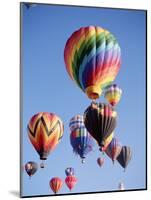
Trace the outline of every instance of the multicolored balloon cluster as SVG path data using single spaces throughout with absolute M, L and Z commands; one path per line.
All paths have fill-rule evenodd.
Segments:
M 64 51 L 64 58 L 67 71 L 70 77 L 80 88 L 92 101 L 91 105 L 85 110 L 84 115 L 84 120 L 79 121 L 75 119 L 75 125 L 78 127 L 82 124 L 93 138 L 95 139 L 99 146 L 100 150 L 104 152 L 112 159 L 113 163 L 117 159 L 121 166 L 125 168 L 130 160 L 132 153 L 131 149 L 128 147 L 122 147 L 118 139 L 114 137 L 114 132 L 117 122 L 117 113 L 114 108 L 119 102 L 122 94 L 122 90 L 116 84 L 112 84 L 116 77 L 119 71 L 121 64 L 121 50 L 116 38 L 109 31 L 97 26 L 89 26 L 87 27 L 82 27 L 73 33 L 69 38 L 66 43 Z M 103 92 L 104 96 L 110 105 L 103 103 L 96 103 L 95 100 L 99 98 Z M 96 160 L 101 167 L 104 162 L 104 160 L 100 158 L 101 159 Z M 74 150 L 74 144 L 72 141 L 71 144 Z M 71 123 L 72 124 L 72 118 Z
M 81 157 L 83 163 L 88 153 L 92 151 L 95 141 L 98 144 L 100 151 L 108 155 L 114 163 L 116 159 L 125 170 L 132 156 L 132 149 L 128 146 L 122 146 L 118 139 L 114 137 L 114 133 L 117 123 L 117 112 L 114 107 L 120 102 L 122 91 L 118 85 L 113 83 L 119 71 L 121 64 L 121 49 L 114 35 L 107 30 L 97 26 L 89 26 L 87 27 L 82 27 L 70 36 L 66 43 L 64 51 L 64 59 L 67 71 L 70 77 L 79 87 L 92 101 L 90 106 L 85 110 L 83 115 L 76 115 L 72 117 L 69 124 L 70 132 L 70 142 L 74 152 Z M 64 126 L 62 121 L 55 113 L 41 112 L 32 116 L 28 124 L 28 135 L 31 143 L 39 155 L 41 160 L 46 160 L 48 156 L 56 147 L 63 135 Z M 69 167 L 65 170 L 66 176 L 65 183 L 71 191 L 77 182 L 77 179 L 74 173 L 74 169 L 72 167 Z M 49 183 L 51 188 L 55 194 L 61 189 L 63 182 L 59 177 L 53 177 Z M 28 175 L 31 176 L 37 171 L 38 165 L 34 162 L 29 162 L 25 164 L 25 169 Z M 97 103 L 96 101 L 103 93 L 108 103 Z M 105 161 L 103 157 L 99 157 L 96 161 L 101 168 Z M 44 168 L 44 164 L 42 163 L 39 167 Z
M 70 190 L 72 190 L 75 185 L 76 185 L 77 181 L 77 179 L 74 173 L 74 169 L 72 167 L 68 167 L 67 169 L 66 167 L 65 174 L 67 175 L 65 179 L 65 182 L 67 186 L 69 189 Z M 53 177 L 50 181 L 49 186 L 50 184 L 50 187 L 55 194 L 58 193 L 61 188 L 62 188 L 63 184 L 64 181 L 60 178 L 58 177 Z

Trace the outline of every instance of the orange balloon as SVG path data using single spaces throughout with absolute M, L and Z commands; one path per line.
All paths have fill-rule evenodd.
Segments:
M 40 112 L 32 117 L 29 122 L 28 127 L 28 135 L 31 142 L 35 149 L 38 153 L 40 157 L 41 160 L 46 160 L 49 154 L 56 146 L 62 137 L 63 135 L 63 131 L 64 129 L 63 124 L 61 120 L 56 114 L 52 113 L 44 112 Z
M 50 186 L 50 187 L 55 194 L 58 193 L 61 188 L 62 188 L 63 182 L 59 177 L 55 177 L 51 179 L 49 184 Z

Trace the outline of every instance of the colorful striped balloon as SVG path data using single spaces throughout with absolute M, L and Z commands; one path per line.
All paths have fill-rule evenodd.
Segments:
M 94 139 L 96 140 L 100 148 L 100 150 L 106 146 L 106 142 L 107 138 L 111 140 L 112 136 L 110 137 L 108 136 L 113 135 L 113 132 L 116 126 L 117 120 L 117 113 L 110 105 L 102 103 L 96 103 L 92 102 L 90 106 L 85 110 L 84 115 L 84 123 L 86 127 L 86 128 Z
M 59 192 L 59 191 L 62 187 L 63 183 L 62 179 L 61 179 L 58 177 L 53 177 L 50 181 L 49 183 L 50 187 L 55 194 Z
M 112 159 L 113 163 L 114 163 L 114 162 L 119 155 L 122 149 L 122 145 L 121 144 L 117 138 L 113 138 L 111 142 L 106 149 L 106 151 L 105 151 L 108 156 Z
M 38 153 L 40 157 L 41 160 L 46 160 L 49 154 L 56 146 L 62 137 L 63 133 L 63 128 L 64 130 L 63 124 L 61 120 L 56 114 L 52 113 L 44 112 L 40 112 L 32 117 L 29 122 L 28 127 L 28 135 L 31 142 L 34 147 Z
M 88 132 L 84 124 L 84 119 L 82 115 L 75 115 L 70 121 L 69 126 L 71 130 L 70 140 L 71 144 L 72 148 L 73 146 L 73 151 L 77 154 L 82 158 L 82 162 L 84 162 L 84 160 L 87 154 L 91 151 L 92 151 L 94 145 L 94 141 L 92 137 Z
M 117 75 L 121 64 L 121 52 L 120 47 L 116 39 L 109 31 L 97 26 L 89 26 L 87 27 L 83 27 L 73 33 L 67 41 L 65 47 L 64 54 L 64 58 L 67 71 L 70 76 L 72 80 L 74 80 L 77 84 L 87 95 L 91 99 L 98 99 L 101 94 L 103 89 L 108 86 L 113 82 Z
M 66 177 L 65 182 L 67 186 L 71 191 L 77 182 L 77 179 L 74 175 L 70 175 Z
M 122 91 L 116 84 L 112 84 L 114 85 L 109 86 L 106 90 L 104 95 L 108 102 L 113 106 L 117 105 L 119 102 L 121 98 L 122 92 Z

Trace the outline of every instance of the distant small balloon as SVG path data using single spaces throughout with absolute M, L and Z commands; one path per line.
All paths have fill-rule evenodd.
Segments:
M 67 176 L 65 180 L 65 182 L 67 186 L 71 191 L 77 182 L 77 179 L 74 175 L 70 176 L 72 175 L 68 176 Z
M 102 167 L 105 161 L 103 157 L 99 157 L 97 160 L 98 165 L 101 167 Z
M 113 163 L 114 163 L 114 162 L 119 155 L 121 151 L 122 147 L 122 146 L 118 139 L 117 138 L 113 138 L 111 142 L 108 146 L 105 152 L 106 152 L 107 155 L 112 159 Z
M 25 164 L 25 170 L 29 176 L 29 177 L 33 176 L 36 172 L 38 168 L 38 164 L 32 161 L 28 162 Z
M 62 187 L 63 183 L 62 179 L 61 179 L 58 177 L 53 177 L 50 181 L 49 183 L 50 187 L 55 194 L 59 192 L 59 191 Z
M 127 146 L 122 146 L 122 149 L 118 157 L 117 156 L 117 160 L 119 163 L 124 169 L 124 172 L 129 163 L 132 157 L 132 152 L 131 147 Z
M 119 102 L 121 98 L 122 92 L 122 91 L 116 84 L 112 84 L 114 85 L 111 85 L 106 89 L 105 94 L 106 95 L 104 95 L 107 100 L 112 106 L 116 106 Z
M 68 167 L 67 169 L 66 167 L 65 173 L 67 176 L 72 175 L 74 175 L 74 168 L 70 167 Z

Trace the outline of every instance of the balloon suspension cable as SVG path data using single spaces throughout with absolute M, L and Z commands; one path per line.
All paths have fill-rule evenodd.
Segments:
M 116 160 L 112 160 L 113 166 L 115 162 L 115 161 Z
M 105 155 L 105 152 L 102 146 L 100 146 L 99 151 L 103 154 L 101 155 Z
M 125 167 L 123 171 L 126 172 L 126 171 Z
M 91 103 L 91 107 L 93 105 L 96 105 L 97 104 L 96 99 L 92 99 Z
M 29 175 L 29 180 L 31 180 L 31 175 Z
M 96 99 L 92 99 L 92 103 L 96 103 Z

